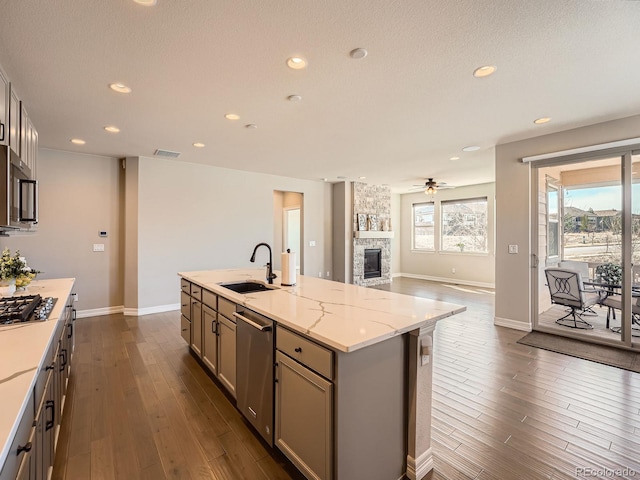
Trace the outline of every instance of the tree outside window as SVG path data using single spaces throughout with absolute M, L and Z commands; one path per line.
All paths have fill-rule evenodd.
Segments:
M 488 206 L 487 197 L 481 198 L 441 202 L 442 220 L 442 227 L 441 234 L 443 251 L 459 251 L 477 253 L 488 253 Z
M 412 205 L 413 217 L 413 223 L 412 248 L 415 250 L 435 251 L 434 234 L 434 202 L 429 202 L 427 203 L 418 203 Z

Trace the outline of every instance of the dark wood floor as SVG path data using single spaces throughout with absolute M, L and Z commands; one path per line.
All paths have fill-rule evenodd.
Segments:
M 427 478 L 436 479 L 640 478 L 640 375 L 515 343 L 524 333 L 493 326 L 494 293 L 488 289 L 440 284 L 411 279 L 394 279 L 393 291 L 468 305 L 468 312 L 440 321 L 435 332 L 434 363 L 433 442 L 435 469 Z M 233 406 L 197 364 L 179 334 L 179 313 L 175 312 L 138 317 L 109 316 L 80 319 L 76 322 L 77 342 L 68 404 L 64 418 L 54 472 L 54 479 L 150 478 L 279 479 L 299 478 L 288 463 L 257 440 Z

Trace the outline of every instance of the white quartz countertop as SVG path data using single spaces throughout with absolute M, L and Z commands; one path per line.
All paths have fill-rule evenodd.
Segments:
M 269 317 L 276 321 L 337 351 L 350 352 L 420 328 L 435 324 L 438 320 L 467 310 L 465 306 L 379 290 L 299 275 L 295 286 L 289 287 L 280 285 L 278 277 L 274 282 L 275 290 L 246 294 L 239 294 L 218 284 L 223 283 L 251 280 L 265 283 L 265 269 L 235 269 L 225 270 L 182 272 L 178 275 L 228 299 Z
M 23 414 L 30 394 L 34 388 L 38 372 L 43 366 L 43 360 L 59 319 L 63 318 L 63 310 L 74 283 L 74 278 L 49 280 L 35 280 L 23 291 L 19 291 L 14 295 L 32 295 L 39 294 L 43 297 L 53 297 L 58 299 L 48 319 L 43 321 L 0 326 L 0 403 L 2 407 L 0 411 L 0 439 L 2 449 L 0 453 L 0 468 L 4 464 L 17 429 L 19 421 Z

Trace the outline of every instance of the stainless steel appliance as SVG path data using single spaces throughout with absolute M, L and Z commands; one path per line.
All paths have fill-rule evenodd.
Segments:
M 39 295 L 25 295 L 23 296 L 0 297 L 0 325 L 7 325 L 19 323 L 38 321 L 43 321 L 47 319 L 57 300 L 56 298 L 48 297 L 43 298 Z
M 0 229 L 5 230 L 27 228 L 38 222 L 38 185 L 33 176 L 34 172 L 7 146 L 0 146 Z
M 260 434 L 269 445 L 273 447 L 274 391 L 274 342 L 273 321 L 251 310 L 238 306 L 235 315 L 237 320 L 236 333 L 236 366 L 237 370 L 236 385 L 236 391 L 237 407 Z

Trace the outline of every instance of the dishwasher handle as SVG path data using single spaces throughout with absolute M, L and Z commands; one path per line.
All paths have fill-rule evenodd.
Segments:
M 243 321 L 254 328 L 261 331 L 269 331 L 273 328 L 272 327 L 271 325 L 261 325 L 250 319 L 236 312 L 232 313 L 236 318 L 241 320 Z

